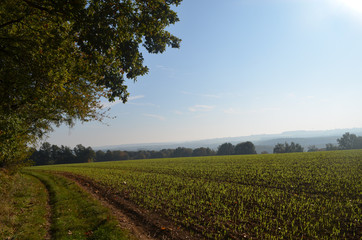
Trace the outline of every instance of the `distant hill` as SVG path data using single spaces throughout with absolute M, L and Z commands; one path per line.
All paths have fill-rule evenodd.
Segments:
M 192 148 L 192 149 L 200 147 L 208 147 L 216 150 L 219 145 L 223 143 L 228 142 L 235 144 L 242 142 L 249 141 L 253 142 L 258 153 L 265 151 L 272 153 L 274 146 L 278 143 L 293 142 L 301 144 L 307 151 L 308 146 L 314 145 L 319 148 L 323 148 L 328 143 L 337 144 L 337 139 L 341 137 L 344 133 L 349 132 L 357 135 L 358 136 L 362 136 L 362 128 L 354 128 L 352 129 L 337 129 L 331 130 L 309 131 L 290 131 L 279 134 L 267 134 L 233 137 L 218 138 L 193 141 L 179 142 L 154 143 L 136 144 L 128 144 L 107 146 L 95 147 L 92 149 L 99 150 L 118 150 L 129 151 L 150 150 L 173 149 L 180 147 Z

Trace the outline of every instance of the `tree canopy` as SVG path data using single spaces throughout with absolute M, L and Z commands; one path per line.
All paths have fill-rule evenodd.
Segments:
M 235 153 L 234 148 L 235 148 L 233 144 L 229 143 L 224 143 L 219 146 L 218 145 L 217 155 L 233 155 Z
M 338 145 L 339 143 L 339 148 L 343 150 L 350 149 L 362 149 L 362 137 L 358 136 L 354 135 L 356 134 L 351 134 L 348 132 L 346 132 L 341 138 L 337 139 Z
M 291 144 L 288 144 L 286 141 L 285 144 L 281 144 L 281 143 L 276 144 L 273 150 L 273 153 L 286 153 L 299 152 L 303 152 L 304 150 L 304 149 L 301 145 L 297 143 L 291 142 Z
M 236 154 L 240 154 L 238 155 L 245 154 L 256 154 L 256 152 L 255 147 L 253 143 L 249 141 L 245 142 L 243 142 L 236 145 L 234 149 L 235 153 Z
M 109 150 L 105 151 L 99 150 L 95 152 L 91 147 L 86 147 L 80 144 L 76 145 L 72 150 L 70 147 L 53 145 L 45 141 L 38 150 L 34 150 L 30 158 L 35 165 L 61 164 L 72 163 L 98 162 L 111 161 L 115 161 L 133 159 L 167 158 L 198 156 L 212 156 L 216 154 L 216 152 L 209 148 L 202 147 L 194 149 L 179 147 L 175 149 L 163 149 L 158 151 L 152 150 L 127 151 L 115 150 Z
M 143 64 L 142 46 L 150 53 L 163 53 L 167 46 L 178 48 L 181 40 L 164 29 L 179 20 L 172 7 L 180 4 L 181 0 L 68 0 L 4 0 L 0 4 L 0 167 L 16 164 L 28 154 L 29 144 L 35 142 L 55 126 L 65 123 L 71 126 L 77 121 L 102 120 L 107 114 L 100 101 L 104 98 L 113 101 L 119 99 L 126 103 L 128 95 L 126 79 L 137 81 L 137 77 L 147 74 L 148 68 Z

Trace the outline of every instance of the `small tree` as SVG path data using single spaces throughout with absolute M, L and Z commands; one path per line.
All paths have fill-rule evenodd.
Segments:
M 362 136 L 361 136 L 357 137 L 357 138 L 354 144 L 354 149 L 362 149 Z
M 99 162 L 104 161 L 105 156 L 105 152 L 101 150 L 97 150 L 99 151 L 96 151 L 96 161 Z
M 299 152 L 303 152 L 304 150 L 304 149 L 300 144 L 292 142 L 291 142 L 290 146 L 286 141 L 285 144 L 281 144 L 279 143 L 276 145 L 275 146 L 273 152 L 276 153 L 286 153 Z
M 357 141 L 357 136 L 355 134 L 351 134 L 348 132 L 346 132 L 341 138 L 337 139 L 338 144 L 340 149 L 353 149 L 355 144 L 356 139 Z
M 113 159 L 113 152 L 109 150 L 107 150 L 105 154 L 103 159 L 105 160 L 103 161 L 112 161 Z
M 315 152 L 320 150 L 314 145 L 311 145 L 309 146 L 308 147 L 308 152 Z
M 126 160 L 128 159 L 128 155 L 127 152 L 123 151 L 118 150 L 114 151 L 113 152 L 113 160 Z
M 56 164 L 71 163 L 73 163 L 75 161 L 75 157 L 72 150 L 69 147 L 65 146 L 62 145 L 60 148 L 60 152 L 56 160 Z
M 284 153 L 286 152 L 285 147 L 285 145 L 280 143 L 279 143 L 276 145 L 275 146 L 273 150 L 273 153 Z
M 245 142 L 243 142 L 236 145 L 234 150 L 235 152 L 235 154 L 256 154 L 256 152 L 255 147 L 253 143 L 249 141 Z
M 329 151 L 338 150 L 339 149 L 338 146 L 335 145 L 331 143 L 327 143 L 329 144 L 326 144 L 326 150 Z
M 74 149 L 75 156 L 75 162 L 79 163 L 92 162 L 93 162 L 96 156 L 96 155 L 92 148 L 90 147 L 85 148 L 82 144 L 78 144 Z
M 234 145 L 233 145 L 230 143 L 223 143 L 225 144 L 221 144 L 218 148 L 217 155 L 233 155 L 235 153 L 234 150 Z
M 192 155 L 193 156 L 207 156 L 214 155 L 214 151 L 209 148 L 201 147 L 199 148 L 197 148 L 193 150 Z
M 174 157 L 188 157 L 192 156 L 192 151 L 193 153 L 192 149 L 189 148 L 179 147 L 177 148 L 176 148 L 173 154 Z

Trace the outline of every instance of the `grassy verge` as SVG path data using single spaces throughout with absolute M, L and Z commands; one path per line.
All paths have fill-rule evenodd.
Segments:
M 46 239 L 47 235 L 48 224 L 47 217 L 47 203 L 48 199 L 47 192 L 43 184 L 37 179 L 28 175 L 19 174 L 14 176 L 10 176 L 0 172 L 0 197 L 1 201 L 0 208 L 0 239 Z
M 114 239 L 130 239 L 128 234 L 119 228 L 118 223 L 110 214 L 108 209 L 100 205 L 100 203 L 93 199 L 73 182 L 63 177 L 50 174 L 50 173 L 34 171 L 26 172 L 39 179 L 45 185 L 49 192 L 50 202 L 52 209 L 52 216 L 51 235 L 52 239 L 96 239 L 98 240 L 105 239 L 109 240 Z

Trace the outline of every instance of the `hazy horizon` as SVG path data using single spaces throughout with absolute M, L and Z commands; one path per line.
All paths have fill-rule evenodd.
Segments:
M 332 136 L 341 137 L 344 133 L 349 132 L 352 134 L 357 134 L 358 136 L 362 136 L 362 127 L 357 128 L 345 128 L 337 129 L 315 130 L 297 130 L 287 131 L 276 133 L 267 133 L 246 135 L 230 136 L 223 136 L 215 138 L 194 139 L 188 140 L 190 139 L 176 141 L 154 142 L 140 142 L 130 143 L 116 144 L 94 145 L 86 145 L 96 149 L 104 149 L 108 147 L 129 146 L 140 146 L 145 145 L 154 146 L 152 145 L 158 146 L 163 145 L 181 144 L 180 146 L 182 148 L 183 144 L 199 142 L 205 142 L 210 141 L 214 143 L 218 140 L 233 139 L 241 138 L 246 140 L 242 141 L 248 141 L 257 142 L 261 141 L 274 140 L 280 138 L 315 138 L 328 137 Z M 70 147 L 74 147 L 79 144 L 85 145 L 81 142 L 72 144 L 72 145 L 60 143 L 50 142 L 49 139 L 46 139 L 42 142 L 49 142 L 52 144 L 69 146 Z M 301 136 L 302 133 L 308 133 L 310 136 Z M 255 137 L 261 137 L 261 140 L 254 140 Z M 337 132 L 339 133 L 332 134 L 332 132 Z M 290 135 L 284 135 L 288 133 Z M 352 130 L 358 130 L 356 131 Z
M 362 82 L 362 2 L 354 0 L 258 0 L 198 1 L 184 0 L 176 10 L 181 21 L 169 28 L 170 32 L 182 39 L 181 49 L 169 49 L 163 54 L 153 55 L 144 53 L 145 62 L 150 68 L 149 74 L 138 79 L 136 83 L 128 81 L 130 96 L 128 103 L 124 104 L 117 102 L 104 105 L 111 106 L 110 115 L 117 118 L 106 120 L 107 125 L 96 122 L 78 124 L 71 130 L 64 126 L 54 131 L 47 140 L 52 144 L 73 146 L 78 143 L 89 146 L 98 146 L 145 143 L 175 142 L 263 134 L 275 134 L 288 131 L 357 128 L 362 127 L 362 114 L 360 110 Z

